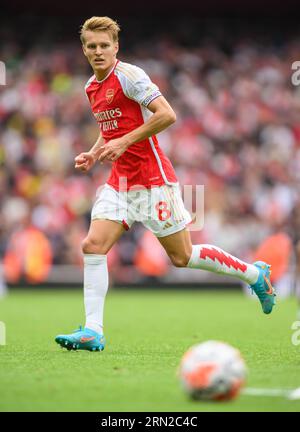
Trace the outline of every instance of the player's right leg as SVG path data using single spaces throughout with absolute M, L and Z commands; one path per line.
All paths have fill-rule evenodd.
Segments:
M 74 349 L 74 350 L 81 349 L 93 351 L 103 351 L 105 344 L 105 339 L 103 333 L 103 315 L 105 299 L 108 287 L 107 253 L 120 237 L 125 230 L 122 224 L 111 220 L 96 219 L 92 220 L 88 234 L 82 244 L 82 248 L 84 263 L 84 299 L 86 319 L 85 328 L 80 328 L 73 333 L 65 335 L 60 335 L 56 336 L 55 341 L 63 347 L 69 350 Z

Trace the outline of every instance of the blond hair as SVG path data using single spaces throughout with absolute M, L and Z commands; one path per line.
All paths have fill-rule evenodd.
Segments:
M 106 16 L 102 17 L 99 17 L 95 16 L 86 20 L 82 26 L 81 27 L 80 34 L 80 38 L 83 45 L 85 43 L 84 34 L 85 31 L 105 31 L 110 33 L 114 42 L 118 42 L 118 34 L 120 30 L 120 28 L 117 22 Z

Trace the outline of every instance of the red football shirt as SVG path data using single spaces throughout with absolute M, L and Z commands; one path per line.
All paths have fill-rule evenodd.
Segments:
M 158 88 L 141 68 L 117 60 L 115 66 L 106 78 L 98 82 L 94 74 L 85 85 L 86 93 L 91 105 L 93 113 L 100 127 L 102 135 L 106 142 L 112 139 L 120 137 L 137 128 L 148 120 L 152 113 L 147 107 L 153 100 L 161 95 Z M 138 185 L 148 188 L 165 184 L 173 184 L 178 182 L 177 178 L 171 163 L 159 146 L 155 135 L 132 145 L 112 164 L 112 170 L 107 183 L 117 190 L 124 189 L 120 185 L 119 178 L 127 178 L 127 190 Z

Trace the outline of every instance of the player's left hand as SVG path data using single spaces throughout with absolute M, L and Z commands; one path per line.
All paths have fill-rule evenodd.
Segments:
M 116 160 L 127 150 L 128 146 L 127 142 L 123 138 L 119 138 L 113 139 L 108 142 L 103 146 L 100 148 L 105 150 L 101 153 L 101 154 L 98 159 L 101 162 L 105 161 L 103 160 L 114 161 Z

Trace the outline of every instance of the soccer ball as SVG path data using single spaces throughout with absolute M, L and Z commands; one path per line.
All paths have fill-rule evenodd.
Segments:
M 238 395 L 244 384 L 246 379 L 247 369 L 239 350 L 224 342 L 210 340 L 200 344 L 193 346 L 184 354 L 179 367 L 179 377 L 185 391 L 192 399 L 199 400 L 209 400 L 220 401 L 234 399 Z

